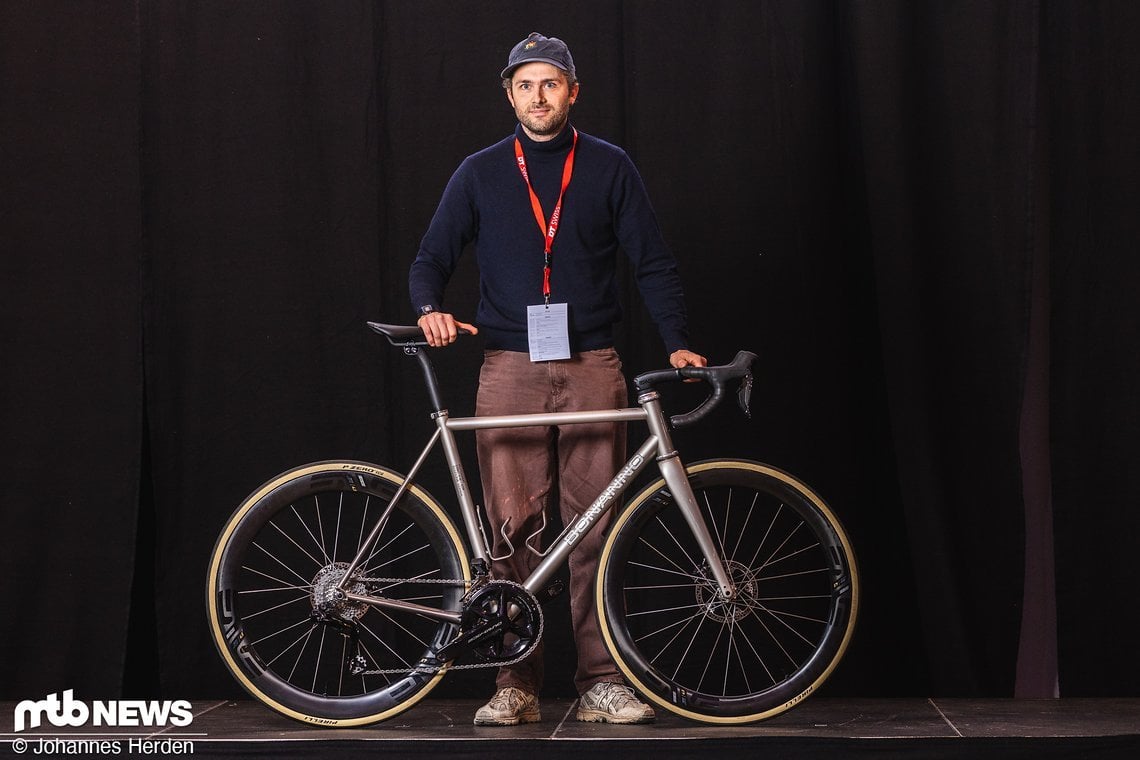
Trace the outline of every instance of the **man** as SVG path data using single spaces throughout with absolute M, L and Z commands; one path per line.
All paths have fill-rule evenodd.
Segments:
M 561 40 L 532 33 L 512 49 L 501 80 L 519 123 L 513 135 L 467 158 L 451 178 L 410 271 L 410 293 L 428 344 L 436 347 L 451 344 L 461 329 L 486 336 L 486 352 L 480 378 L 475 413 L 485 415 L 620 408 L 628 405 L 627 388 L 613 344 L 613 325 L 622 316 L 615 285 L 618 248 L 629 258 L 640 290 L 675 367 L 706 366 L 705 358 L 688 350 L 683 295 L 675 263 L 660 234 L 640 176 L 622 150 L 572 128 L 568 115 L 580 92 L 571 53 Z M 543 526 L 543 513 L 556 481 L 563 524 L 574 522 L 625 461 L 625 427 L 607 423 L 478 432 L 477 447 L 486 507 L 496 536 L 504 525 L 515 553 L 493 564 L 494 577 L 521 581 L 540 560 L 524 543 Z M 655 714 L 623 682 L 602 641 L 591 590 L 607 515 L 570 556 L 571 613 L 578 656 L 575 684 L 580 695 L 578 720 L 617 723 L 652 722 Z M 544 676 L 541 650 L 521 662 L 499 670 L 496 695 L 475 714 L 476 725 L 515 725 L 541 719 L 537 698 Z M 481 297 L 474 325 L 460 321 L 442 308 L 443 291 L 465 246 L 473 241 L 478 261 Z M 494 554 L 508 554 L 507 544 L 501 541 Z

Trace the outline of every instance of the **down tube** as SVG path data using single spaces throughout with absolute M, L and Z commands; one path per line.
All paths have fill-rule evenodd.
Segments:
M 545 558 L 522 585 L 533 594 L 537 594 L 543 588 L 567 559 L 572 551 L 587 533 L 594 529 L 598 518 L 611 508 L 625 488 L 646 466 L 654 455 L 659 439 L 651 434 L 647 439 L 591 505 L 575 522 L 567 526 Z

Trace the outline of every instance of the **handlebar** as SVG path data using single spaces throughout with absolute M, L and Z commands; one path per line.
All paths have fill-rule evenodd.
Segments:
M 707 416 L 722 400 L 726 386 L 731 380 L 742 379 L 737 393 L 739 406 L 746 416 L 750 417 L 750 403 L 752 384 L 751 365 L 758 358 L 754 353 L 740 350 L 730 364 L 708 367 L 685 367 L 677 369 L 655 370 L 640 374 L 633 381 L 638 394 L 653 390 L 655 386 L 662 383 L 693 379 L 705 381 L 713 386 L 712 394 L 690 412 L 671 416 L 670 422 L 675 429 L 693 424 Z

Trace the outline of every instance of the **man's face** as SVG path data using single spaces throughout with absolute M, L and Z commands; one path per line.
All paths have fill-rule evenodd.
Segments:
M 507 95 L 526 134 L 536 141 L 547 141 L 558 135 L 567 123 L 570 109 L 578 94 L 578 85 L 569 86 L 565 74 L 555 66 L 546 63 L 532 62 L 521 66 L 514 72 Z

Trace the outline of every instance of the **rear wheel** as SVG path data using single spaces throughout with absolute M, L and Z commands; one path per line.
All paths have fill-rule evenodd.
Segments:
M 380 721 L 414 705 L 439 681 L 444 671 L 418 664 L 456 634 L 455 626 L 411 612 L 384 608 L 344 598 L 340 583 L 363 542 L 390 503 L 403 477 L 375 465 L 347 461 L 314 463 L 280 475 L 246 499 L 225 525 L 211 558 L 207 587 L 209 620 L 213 639 L 228 669 L 250 694 L 282 714 L 308 723 L 345 726 Z M 344 586 L 351 593 L 379 597 L 457 611 L 469 577 L 468 560 L 457 529 L 443 510 L 425 491 L 412 487 L 400 498 L 367 558 Z
M 708 723 L 744 723 L 771 717 L 796 705 L 819 687 L 842 658 L 853 632 L 859 597 L 857 571 L 849 540 L 834 514 L 810 488 L 784 472 L 756 462 L 721 460 L 692 465 L 686 472 L 721 560 L 735 583 L 737 594 L 732 600 L 721 597 L 708 565 L 663 479 L 640 492 L 615 520 L 604 547 L 596 586 L 600 624 L 608 647 L 626 678 L 653 702 L 682 716 Z

